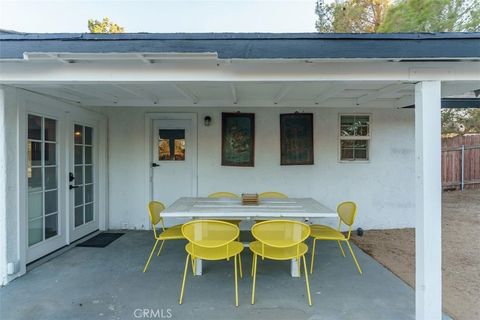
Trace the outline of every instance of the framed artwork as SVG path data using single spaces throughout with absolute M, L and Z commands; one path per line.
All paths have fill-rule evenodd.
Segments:
M 222 166 L 231 166 L 254 167 L 254 162 L 255 118 L 253 113 L 236 113 L 222 113 Z
M 281 165 L 310 165 L 314 164 L 313 135 L 313 113 L 294 113 L 292 114 L 280 114 L 280 131 L 281 153 Z

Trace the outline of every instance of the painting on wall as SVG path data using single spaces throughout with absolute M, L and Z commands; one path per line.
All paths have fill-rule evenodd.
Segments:
M 313 113 L 294 113 L 292 114 L 280 114 L 280 131 L 281 153 L 281 165 L 310 165 L 314 164 L 313 135 Z
M 222 113 L 222 166 L 231 166 L 254 167 L 254 153 L 255 131 L 255 118 L 253 113 L 236 113 Z

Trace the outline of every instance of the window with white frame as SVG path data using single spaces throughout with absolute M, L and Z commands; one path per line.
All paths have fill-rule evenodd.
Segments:
M 340 114 L 339 120 L 340 156 L 340 161 L 364 161 L 369 160 L 370 138 L 370 115 L 360 114 Z

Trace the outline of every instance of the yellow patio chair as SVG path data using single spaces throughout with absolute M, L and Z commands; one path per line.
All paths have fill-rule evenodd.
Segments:
M 240 273 L 240 277 L 242 277 L 241 255 L 240 254 L 243 250 L 243 244 L 235 240 L 238 238 L 240 230 L 237 226 L 227 222 L 215 220 L 195 220 L 185 223 L 182 227 L 182 232 L 184 236 L 189 242 L 186 246 L 187 255 L 186 259 L 179 304 L 182 304 L 183 300 L 184 290 L 187 273 L 189 258 L 195 259 L 214 260 L 230 260 L 233 256 L 234 260 L 235 290 L 235 305 L 238 306 L 238 291 L 237 268 L 237 256 L 238 258 L 238 266 Z
M 286 260 L 297 259 L 299 271 L 300 272 L 301 257 L 303 261 L 308 301 L 308 305 L 312 305 L 311 300 L 305 256 L 308 250 L 308 246 L 303 241 L 309 237 L 310 231 L 309 226 L 301 222 L 288 220 L 270 220 L 255 224 L 252 228 L 252 234 L 257 241 L 251 242 L 249 247 L 253 254 L 253 276 L 252 299 L 251 303 L 254 304 L 255 294 L 255 289 L 257 266 L 257 259 L 259 255 L 263 259 L 265 258 L 275 260 Z
M 262 199 L 270 198 L 275 199 L 284 199 L 288 198 L 288 196 L 282 193 L 278 192 L 264 192 L 259 194 L 259 198 Z
M 356 203 L 349 201 L 340 203 L 337 207 L 337 211 L 339 218 L 338 228 L 334 229 L 328 226 L 315 224 L 310 226 L 311 231 L 310 236 L 313 237 L 313 245 L 310 272 L 311 274 L 313 272 L 315 249 L 316 240 L 324 240 L 337 241 L 343 257 L 345 257 L 345 253 L 341 244 L 341 242 L 346 242 L 359 273 L 362 274 L 362 271 L 351 247 L 349 241 L 351 234 L 353 224 L 356 216 L 357 208 Z M 340 230 L 342 223 L 348 226 L 348 233 L 346 237 Z
M 154 234 L 155 242 L 149 256 L 144 268 L 143 271 L 145 273 L 148 268 L 149 264 L 159 241 L 162 241 L 157 256 L 159 256 L 164 244 L 165 240 L 185 239 L 182 234 L 181 229 L 182 225 L 176 225 L 166 229 L 164 225 L 163 219 L 161 216 L 161 212 L 166 208 L 161 202 L 157 201 L 151 201 L 148 205 L 148 209 L 150 220 Z M 162 231 L 157 230 L 157 226 L 160 222 Z
M 238 199 L 240 198 L 237 194 L 229 192 L 217 192 L 209 195 L 208 194 L 208 198 L 218 198 L 216 199 L 223 198 L 234 199 Z M 238 227 L 242 220 L 236 220 L 220 219 L 220 221 L 223 221 L 231 223 L 237 225 Z

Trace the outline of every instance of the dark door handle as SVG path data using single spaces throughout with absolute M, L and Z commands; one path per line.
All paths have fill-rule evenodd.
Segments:
M 69 185 L 69 189 L 71 189 L 69 190 L 78 188 L 81 186 Z
M 159 167 L 160 165 L 156 163 L 152 163 L 152 167 Z

